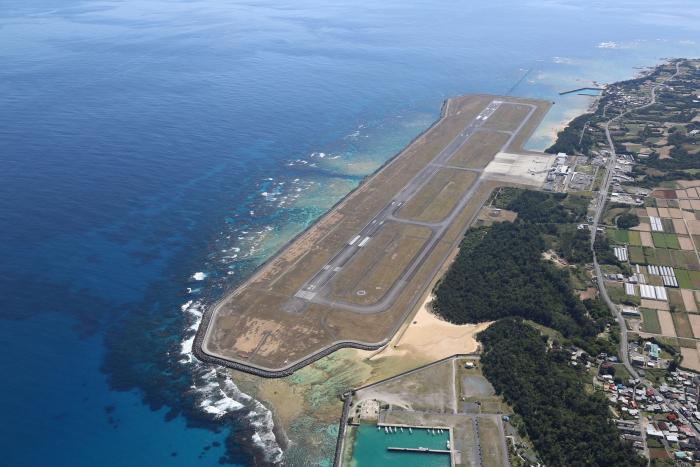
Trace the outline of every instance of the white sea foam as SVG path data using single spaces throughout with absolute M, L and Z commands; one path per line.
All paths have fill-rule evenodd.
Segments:
M 247 417 L 256 430 L 252 437 L 252 441 L 261 448 L 262 448 L 270 462 L 277 463 L 282 462 L 283 456 L 283 452 L 278 443 L 274 431 L 274 423 L 271 412 L 264 407 L 259 401 L 254 400 L 255 409 L 249 412 Z
M 212 414 L 216 419 L 228 413 L 239 410 L 245 406 L 243 404 L 226 395 L 226 393 L 220 389 L 218 389 L 218 399 L 212 397 L 206 398 L 200 402 L 200 407 L 206 412 Z
M 181 342 L 181 349 L 180 354 L 186 357 L 180 360 L 181 363 L 191 363 L 194 359 L 192 350 L 194 341 L 195 335 L 193 335 L 186 339 Z
M 261 403 L 241 391 L 230 378 L 225 369 L 203 364 L 193 357 L 192 348 L 197 330 L 201 322 L 204 310 L 202 302 L 190 300 L 181 306 L 181 310 L 191 316 L 191 320 L 183 335 L 180 352 L 183 357 L 178 361 L 182 364 L 191 367 L 193 376 L 192 390 L 199 395 L 197 404 L 206 413 L 210 415 L 215 419 L 219 419 L 227 414 L 247 409 L 246 417 L 254 428 L 255 432 L 252 437 L 252 442 L 262 450 L 268 462 L 280 465 L 283 459 L 283 452 L 278 443 L 274 434 L 274 425 L 271 412 Z
M 216 419 L 224 417 L 230 413 L 239 412 L 244 415 L 255 431 L 251 441 L 265 453 L 269 463 L 280 463 L 284 455 L 275 437 L 272 413 L 261 403 L 239 390 L 228 374 L 228 370 L 198 361 L 191 352 L 195 336 L 203 315 L 205 305 L 195 298 L 182 305 L 181 310 L 187 317 L 180 346 L 179 362 L 191 369 L 193 377 L 191 389 L 196 398 L 196 406 L 209 416 Z M 252 217 L 247 217 L 250 223 L 246 225 L 230 223 L 231 227 L 220 232 L 218 247 L 213 250 L 215 264 L 221 265 L 226 274 L 212 274 L 216 284 L 208 280 L 205 287 L 219 286 L 225 281 L 224 277 L 237 273 L 236 263 L 256 257 L 276 238 L 274 225 L 254 221 Z M 249 205 L 243 207 L 243 213 L 257 214 L 256 218 L 265 218 L 272 209 L 290 205 L 301 197 L 301 193 L 314 187 L 316 183 L 299 178 L 276 181 L 271 178 L 262 179 Z M 307 160 L 298 159 L 293 163 L 308 167 L 314 160 L 322 164 L 321 159 L 334 159 L 340 156 L 318 152 Z M 191 277 L 196 280 L 203 280 L 208 276 L 203 272 L 198 272 Z M 203 270 L 213 271 L 209 267 Z

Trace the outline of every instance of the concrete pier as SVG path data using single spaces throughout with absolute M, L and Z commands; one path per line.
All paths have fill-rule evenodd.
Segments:
M 559 92 L 559 95 L 565 95 L 579 92 L 584 91 L 599 91 L 601 92 L 605 90 L 603 88 L 595 87 L 582 87 L 580 88 L 574 89 L 572 90 Z
M 451 450 L 445 450 L 426 448 L 420 448 L 394 447 L 387 447 L 387 450 L 391 451 L 408 452 L 417 452 L 434 453 L 447 454 L 451 454 Z

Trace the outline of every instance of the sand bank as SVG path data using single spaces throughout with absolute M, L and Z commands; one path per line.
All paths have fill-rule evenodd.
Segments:
M 430 311 L 430 303 L 434 297 L 428 296 L 403 332 L 399 332 L 386 347 L 372 356 L 369 360 L 374 361 L 388 357 L 409 357 L 431 361 L 438 360 L 458 353 L 470 353 L 476 351 L 478 347 L 476 335 L 489 326 L 491 322 L 475 324 L 455 325 L 441 319 Z

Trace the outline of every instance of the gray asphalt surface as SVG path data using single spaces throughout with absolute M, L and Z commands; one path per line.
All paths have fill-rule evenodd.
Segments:
M 413 179 L 362 229 L 345 244 L 343 248 L 295 294 L 297 298 L 316 303 L 366 314 L 382 312 L 391 306 L 418 268 L 440 240 L 445 232 L 460 213 L 480 186 L 480 178 L 476 180 L 445 220 L 438 223 L 428 223 L 397 218 L 394 213 L 421 190 L 440 169 L 453 167 L 446 164 L 450 159 L 469 139 L 477 131 L 492 131 L 481 127 L 501 105 L 512 105 L 531 108 L 527 115 L 515 130 L 511 132 L 500 130 L 498 132 L 510 134 L 510 138 L 505 143 L 500 150 L 505 150 L 519 133 L 537 108 L 533 104 L 513 103 L 494 100 L 427 165 L 415 175 Z M 328 284 L 342 269 L 381 228 L 387 220 L 395 222 L 427 226 L 432 230 L 432 234 L 420 251 L 402 273 L 399 278 L 378 302 L 368 305 L 358 305 L 328 298 Z M 481 169 L 472 171 L 480 173 Z
M 603 184 L 600 188 L 594 221 L 591 227 L 591 248 L 594 243 L 598 225 L 606 203 L 616 159 L 616 153 L 614 143 L 609 130 L 610 124 L 615 121 L 633 111 L 644 109 L 656 103 L 656 90 L 666 82 L 676 77 L 679 72 L 679 66 L 676 62 L 676 71 L 673 75 L 663 82 L 653 86 L 650 92 L 650 102 L 644 105 L 630 109 L 608 120 L 605 125 L 605 132 L 611 155 L 607 166 Z M 609 297 L 606 289 L 602 272 L 594 250 L 593 255 L 593 262 L 599 291 L 605 303 L 616 318 L 621 332 L 620 347 L 620 356 L 625 367 L 634 378 L 639 378 L 639 374 L 630 362 L 628 347 L 628 332 L 626 324 L 621 312 Z M 640 417 L 640 432 L 644 433 L 643 417 Z M 644 440 L 644 451 L 648 458 L 647 444 Z

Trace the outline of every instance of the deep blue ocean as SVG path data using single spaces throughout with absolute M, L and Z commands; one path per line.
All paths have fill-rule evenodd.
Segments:
M 247 465 L 281 459 L 266 408 L 240 392 L 221 370 L 199 364 L 189 353 L 201 310 L 241 280 L 287 239 L 301 230 L 438 117 L 442 100 L 457 93 L 484 92 L 548 98 L 558 102 L 530 145 L 540 150 L 550 143 L 553 129 L 586 108 L 590 97 L 557 95 L 560 90 L 626 78 L 668 56 L 700 56 L 700 8 L 696 2 L 520 0 L 387 1 L 71 0 L 1 0 L 0 5 L 0 301 L 0 466 L 212 466 L 220 462 Z

